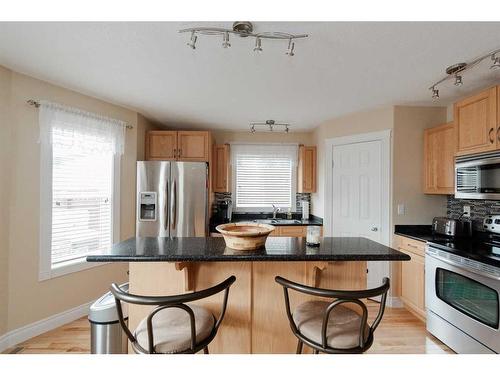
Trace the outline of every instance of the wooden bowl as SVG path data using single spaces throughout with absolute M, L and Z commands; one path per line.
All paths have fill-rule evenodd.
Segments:
M 230 223 L 218 225 L 215 229 L 223 235 L 227 247 L 237 250 L 255 250 L 264 246 L 268 236 L 275 228 L 274 226 L 266 224 L 256 223 Z

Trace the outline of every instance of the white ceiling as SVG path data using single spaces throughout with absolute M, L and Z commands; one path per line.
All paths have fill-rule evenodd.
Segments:
M 432 83 L 442 77 L 445 67 L 457 62 L 470 60 L 489 51 L 500 48 L 500 23 L 442 23 L 260 22 L 254 23 L 254 32 L 279 31 L 310 34 L 308 39 L 296 41 L 296 55 L 291 58 L 285 55 L 287 41 L 263 41 L 263 53 L 258 55 L 253 52 L 253 39 L 232 37 L 232 48 L 223 49 L 219 37 L 200 36 L 195 51 L 185 46 L 190 35 L 177 33 L 178 29 L 197 25 L 230 27 L 232 22 L 163 22 L 123 23 L 0 23 L 0 65 L 87 94 L 140 111 L 150 119 L 180 127 L 247 130 L 249 122 L 269 119 L 290 122 L 293 130 L 311 129 L 324 121 L 350 113 L 393 104 L 428 105 L 446 105 L 474 90 L 500 80 L 500 71 L 489 71 L 489 62 L 464 75 L 464 85 L 458 89 L 450 83 L 440 89 L 441 98 L 438 102 L 431 100 L 428 88 Z

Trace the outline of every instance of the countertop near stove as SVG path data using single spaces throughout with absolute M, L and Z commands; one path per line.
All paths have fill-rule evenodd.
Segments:
M 431 225 L 395 225 L 395 229 L 394 234 L 399 235 L 413 239 L 426 242 L 434 240 L 440 240 L 449 239 L 449 237 L 442 235 L 438 235 L 433 233 Z
M 428 244 L 434 247 L 466 258 L 474 260 L 500 268 L 500 237 L 496 247 L 492 242 L 493 236 L 485 232 L 474 232 L 473 237 L 452 237 L 441 235 L 436 235 L 432 233 L 431 225 L 395 225 L 395 234 L 426 242 Z
M 253 251 L 237 251 L 226 247 L 224 239 L 220 237 L 191 237 L 175 238 L 153 237 L 135 237 L 128 240 L 115 244 L 108 250 L 101 253 L 87 256 L 87 262 L 180 262 L 188 261 L 201 262 L 246 261 L 256 262 L 261 261 L 403 261 L 411 259 L 408 255 L 368 239 L 359 237 L 325 237 L 321 239 L 320 246 L 316 247 L 306 246 L 305 238 L 279 237 L 269 237 L 264 248 Z

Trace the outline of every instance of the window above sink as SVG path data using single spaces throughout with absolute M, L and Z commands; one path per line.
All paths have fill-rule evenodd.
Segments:
M 281 209 L 281 212 L 285 212 L 289 209 L 294 212 L 296 208 L 296 192 L 298 145 L 294 144 L 233 144 L 231 148 L 233 196 L 233 212 L 273 212 L 273 204 Z

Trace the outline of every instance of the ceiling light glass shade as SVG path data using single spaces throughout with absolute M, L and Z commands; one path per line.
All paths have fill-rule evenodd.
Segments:
M 497 55 L 492 55 L 491 60 L 492 58 L 493 63 L 490 67 L 490 69 L 494 69 L 495 70 L 500 68 L 500 57 L 495 56 Z
M 222 44 L 223 48 L 227 48 L 231 47 L 231 45 L 229 41 L 229 33 L 227 32 L 225 32 L 224 35 L 223 43 Z
M 256 41 L 255 46 L 253 50 L 253 51 L 258 53 L 262 52 L 261 41 L 261 39 L 260 38 L 256 38 Z
M 462 76 L 458 75 L 457 76 L 456 74 L 455 79 L 454 85 L 459 87 L 460 86 L 464 85 L 463 84 L 462 80 Z
M 439 99 L 439 90 L 435 88 L 433 88 L 432 91 L 432 98 L 435 99 Z

